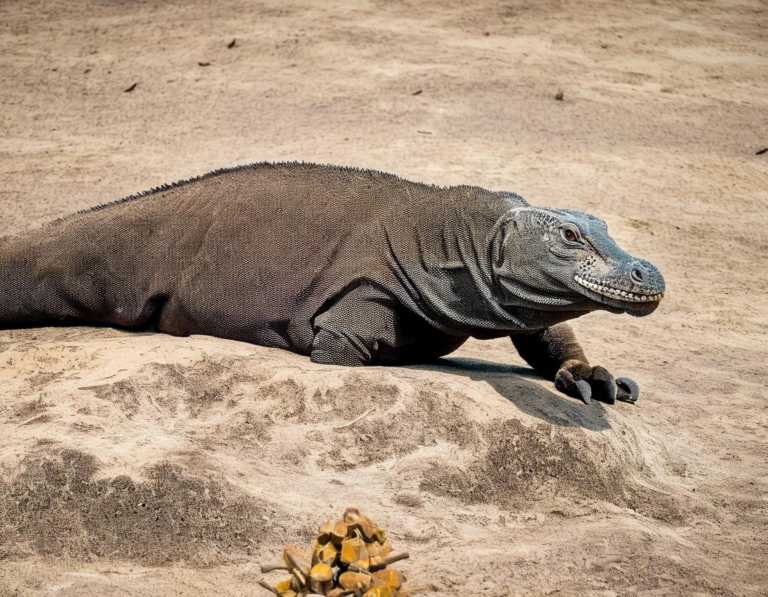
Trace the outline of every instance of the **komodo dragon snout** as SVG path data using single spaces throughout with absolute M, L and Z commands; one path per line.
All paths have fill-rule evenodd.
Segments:
M 507 304 L 538 302 L 541 309 L 558 310 L 594 310 L 599 309 L 639 316 L 648 315 L 656 309 L 665 292 L 664 278 L 657 268 L 647 261 L 633 257 L 619 247 L 609 235 L 604 220 L 580 211 L 534 207 L 522 207 L 511 211 L 500 220 L 494 242 L 494 273 L 502 295 L 500 302 Z

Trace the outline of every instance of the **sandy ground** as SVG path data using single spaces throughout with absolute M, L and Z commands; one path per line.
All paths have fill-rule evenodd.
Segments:
M 396 547 L 413 555 L 401 567 L 414 583 L 437 581 L 443 595 L 768 595 L 767 293 L 768 155 L 755 153 L 768 145 L 768 6 L 763 2 L 306 2 L 1 1 L 0 11 L 0 233 L 12 233 L 82 208 L 223 166 L 263 160 L 297 159 L 369 167 L 439 184 L 469 183 L 520 192 L 533 203 L 583 209 L 604 216 L 620 245 L 660 266 L 669 292 L 657 313 L 643 320 L 597 312 L 574 324 L 592 360 L 639 381 L 644 391 L 639 405 L 586 406 L 562 396 L 524 365 L 507 341 L 471 342 L 438 367 L 350 370 L 312 365 L 305 357 L 228 341 L 82 328 L 0 331 L 0 595 L 258 595 L 259 562 L 274 560 L 283 543 L 307 544 L 316 526 L 354 504 L 390 530 Z

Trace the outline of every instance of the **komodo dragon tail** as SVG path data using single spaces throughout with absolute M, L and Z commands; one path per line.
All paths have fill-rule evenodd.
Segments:
M 126 259 L 122 270 L 114 263 L 108 262 L 109 254 L 116 253 L 118 263 L 125 255 L 113 250 L 109 244 L 93 242 L 93 236 L 73 233 L 52 226 L 18 236 L 0 238 L 0 329 L 76 323 L 115 325 L 122 327 L 135 327 L 156 323 L 165 299 L 165 294 L 143 280 L 132 277 L 123 271 L 132 267 L 138 268 L 139 259 Z M 173 327 L 168 333 L 183 333 Z
M 18 261 L 12 257 L 8 239 L 1 239 L 0 244 L 0 328 L 16 327 L 18 318 L 24 310 L 25 294 L 29 299 L 29 285 L 22 282 L 23 275 Z
M 85 272 L 77 272 L 77 265 L 59 248 L 44 248 L 40 238 L 36 235 L 23 234 L 17 237 L 0 238 L 0 328 L 20 328 L 48 324 L 55 324 L 80 319 L 82 314 L 98 310 L 99 294 L 97 288 L 88 288 L 96 282 Z
M 45 316 L 35 305 L 37 277 L 33 263 L 33 256 L 22 249 L 22 245 L 12 237 L 2 237 L 0 241 L 0 328 L 21 327 L 43 323 L 51 318 Z

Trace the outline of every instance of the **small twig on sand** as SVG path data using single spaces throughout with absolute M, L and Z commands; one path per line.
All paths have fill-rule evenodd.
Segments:
M 381 561 L 379 564 L 371 565 L 368 569 L 373 572 L 383 569 L 392 564 L 404 559 L 408 559 L 410 557 L 408 552 L 403 552 L 403 553 L 390 556 Z
M 44 413 L 32 417 L 22 422 L 17 425 L 17 428 L 27 425 L 42 419 L 43 419 L 44 421 L 48 414 Z
M 156 402 L 154 397 L 152 393 L 148 394 L 150 401 L 157 411 L 161 413 L 164 417 L 168 417 L 167 413 L 162 410 Z
M 258 583 L 261 586 L 271 592 L 271 593 L 280 597 L 280 593 L 270 585 L 266 582 L 263 580 L 259 580 Z
M 367 411 L 355 419 L 338 427 L 333 428 L 337 430 L 343 429 L 351 426 L 358 422 L 364 418 L 374 410 L 375 409 L 368 409 Z
M 276 563 L 270 564 L 261 565 L 260 569 L 262 573 L 267 573 L 276 570 L 289 570 L 289 567 L 283 563 Z

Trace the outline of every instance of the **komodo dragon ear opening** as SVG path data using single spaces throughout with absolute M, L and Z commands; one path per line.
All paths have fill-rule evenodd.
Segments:
M 489 237 L 490 241 L 491 262 L 496 270 L 504 266 L 505 256 L 505 250 L 511 238 L 511 232 L 527 237 L 526 231 L 533 228 L 528 225 L 531 221 L 551 224 L 552 216 L 539 208 L 526 206 L 509 210 L 498 220 L 491 230 Z

